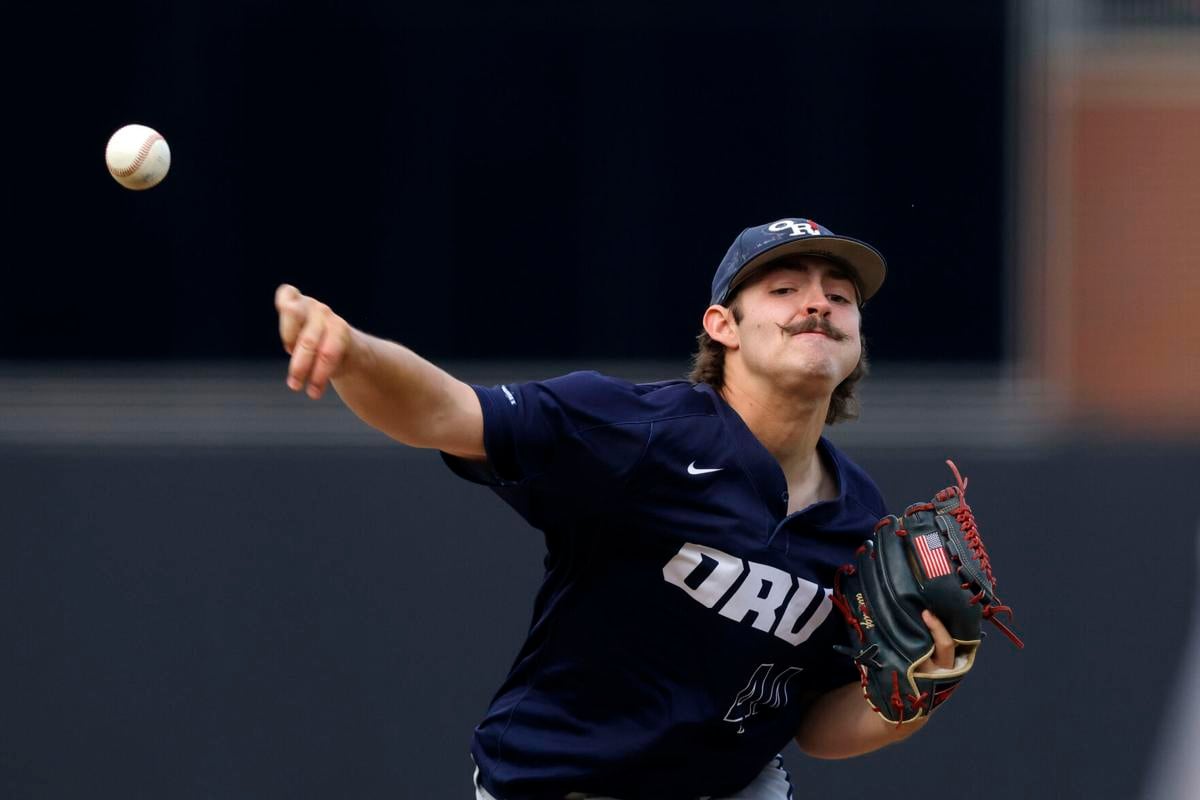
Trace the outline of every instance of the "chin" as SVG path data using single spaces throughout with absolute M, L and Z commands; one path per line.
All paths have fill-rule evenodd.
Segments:
M 836 387 L 849 373 L 838 365 L 827 362 L 802 361 L 803 362 L 784 365 L 776 373 L 776 380 L 780 385 L 791 386 L 811 392 L 818 385 L 831 394 Z

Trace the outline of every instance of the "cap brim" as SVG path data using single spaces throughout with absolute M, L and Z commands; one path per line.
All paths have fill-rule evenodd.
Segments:
M 760 253 L 744 265 L 730 283 L 727 296 L 763 267 L 785 256 L 803 254 L 825 257 L 843 264 L 854 272 L 862 295 L 861 302 L 865 302 L 879 290 L 886 276 L 886 263 L 881 253 L 866 243 L 856 239 L 833 235 L 822 235 L 784 241 Z

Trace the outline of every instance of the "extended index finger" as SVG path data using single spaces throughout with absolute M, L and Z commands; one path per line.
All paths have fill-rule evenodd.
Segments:
M 292 354 L 295 341 L 307 316 L 304 305 L 305 297 L 293 286 L 284 284 L 277 288 L 275 295 L 275 303 L 278 313 L 279 332 L 285 351 Z
M 277 311 L 282 311 L 284 307 L 287 303 L 300 297 L 302 295 L 297 288 L 289 284 L 284 283 L 277 287 L 274 297 L 275 304 Z

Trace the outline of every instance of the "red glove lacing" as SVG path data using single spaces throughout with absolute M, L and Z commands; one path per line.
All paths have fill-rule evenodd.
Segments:
M 963 478 L 952 460 L 946 460 L 956 479 L 956 486 L 949 487 L 937 493 L 935 499 L 939 502 L 946 502 L 957 495 L 958 505 L 949 512 L 957 521 L 969 548 L 979 562 L 994 594 L 996 583 L 988 556 L 974 518 L 973 513 L 965 498 L 968 481 Z M 1023 643 L 1013 631 L 994 615 L 999 614 L 1006 614 L 1011 620 L 1012 614 L 1011 608 L 1001 604 L 986 602 L 986 593 L 983 589 L 966 582 L 961 587 L 968 590 L 978 588 L 979 592 L 971 597 L 969 604 L 976 604 L 983 602 L 982 617 L 990 621 L 1019 648 L 1023 648 Z M 964 573 L 960 566 L 959 575 Z
M 834 576 L 834 590 L 830 599 L 842 614 L 848 625 L 852 627 L 858 635 L 860 642 L 865 642 L 865 635 L 857 618 L 850 608 L 844 597 L 841 587 L 841 578 L 842 574 L 851 575 L 857 570 L 853 565 L 848 564 L 840 566 Z

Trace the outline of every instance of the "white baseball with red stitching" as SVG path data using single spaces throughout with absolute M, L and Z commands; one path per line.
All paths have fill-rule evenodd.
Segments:
M 106 163 L 110 173 L 117 182 L 128 189 L 141 190 L 150 188 L 158 184 L 166 175 L 170 165 L 170 151 L 165 139 L 154 129 L 138 124 L 131 124 L 118 129 L 109 139 L 105 153 Z

